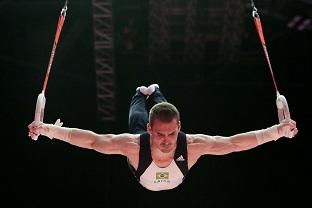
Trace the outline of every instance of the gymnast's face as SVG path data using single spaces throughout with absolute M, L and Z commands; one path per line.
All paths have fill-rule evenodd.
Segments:
M 152 127 L 149 123 L 147 126 L 148 132 L 150 133 L 151 137 L 151 143 L 152 147 L 155 147 L 164 153 L 168 153 L 175 149 L 177 140 L 178 133 L 180 130 L 180 121 L 177 121 L 177 119 L 174 119 L 169 122 L 163 122 L 157 119 L 153 122 Z

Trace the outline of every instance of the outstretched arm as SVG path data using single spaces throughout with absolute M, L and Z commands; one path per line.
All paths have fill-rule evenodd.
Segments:
M 51 124 L 47 124 L 40 122 L 33 122 L 28 126 L 29 132 L 30 137 L 36 136 L 43 135 L 53 139 L 53 138 L 64 141 L 73 145 L 78 146 L 84 148 L 93 149 L 99 152 L 106 154 L 119 154 L 127 156 L 138 148 L 138 135 L 128 134 L 98 134 L 91 131 L 75 128 L 69 128 Z
M 196 158 L 202 155 L 206 154 L 210 154 L 221 155 L 250 149 L 267 142 L 279 139 L 280 138 L 286 136 L 287 131 L 291 131 L 294 137 L 298 131 L 296 127 L 296 122 L 292 120 L 290 121 L 285 121 L 281 123 L 265 129 L 253 131 L 242 133 L 227 137 L 219 136 L 211 136 L 199 134 L 188 135 L 189 141 L 189 153 Z

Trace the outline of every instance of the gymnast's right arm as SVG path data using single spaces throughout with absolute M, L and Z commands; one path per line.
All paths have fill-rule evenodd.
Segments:
M 119 134 L 98 134 L 89 130 L 86 130 L 75 128 L 62 127 L 58 125 L 46 124 L 42 122 L 37 122 L 35 121 L 28 125 L 29 132 L 29 136 L 33 138 L 35 136 L 43 135 L 51 139 L 55 138 L 79 147 L 90 149 L 106 154 L 118 154 L 127 156 L 130 152 L 138 147 L 138 135 L 128 134 L 129 133 Z

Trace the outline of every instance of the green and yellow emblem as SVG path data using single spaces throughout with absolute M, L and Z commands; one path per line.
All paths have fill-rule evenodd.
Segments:
M 156 179 L 158 180 L 169 179 L 169 172 L 156 172 Z

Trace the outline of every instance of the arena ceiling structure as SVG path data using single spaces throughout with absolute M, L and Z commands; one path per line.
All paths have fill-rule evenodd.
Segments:
M 190 85 L 194 84 L 202 87 L 209 81 L 216 82 L 221 77 L 231 76 L 231 68 L 239 68 L 240 73 L 248 79 L 244 74 L 249 74 L 251 78 L 257 76 L 257 72 L 251 73 L 250 69 L 260 64 L 264 69 L 265 59 L 253 20 L 251 2 L 244 0 L 212 1 L 200 0 L 165 0 L 160 2 L 156 0 L 145 1 L 136 0 L 129 2 L 121 0 L 116 1 L 108 0 L 93 0 L 93 22 L 95 38 L 95 51 L 97 79 L 98 112 L 102 119 L 115 119 L 112 115 L 115 110 L 117 100 L 115 92 L 117 89 L 115 81 L 118 75 L 125 76 L 127 72 L 131 71 L 135 74 L 148 74 L 158 80 L 157 74 L 167 73 L 173 76 L 177 72 L 184 75 Z M 296 43 L 311 44 L 311 7 L 311 1 L 295 1 L 285 0 L 273 1 L 254 1 L 263 24 L 264 35 L 268 44 L 269 52 L 273 60 L 292 60 L 293 49 L 282 47 Z M 310 64 L 310 57 L 303 48 L 302 52 L 296 53 L 302 61 Z M 171 79 L 170 81 L 173 85 L 175 81 L 179 83 L 187 81 L 184 79 Z M 120 70 L 124 66 L 135 66 L 134 71 L 130 69 Z

